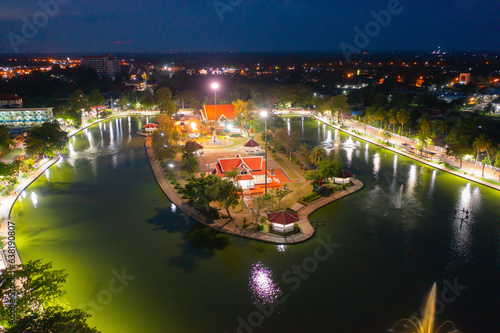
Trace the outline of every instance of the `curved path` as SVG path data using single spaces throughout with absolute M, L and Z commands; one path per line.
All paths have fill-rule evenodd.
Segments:
M 298 223 L 301 230 L 299 234 L 288 236 L 280 236 L 249 231 L 244 229 L 237 228 L 224 225 L 217 221 L 207 217 L 183 200 L 171 186 L 165 177 L 161 167 L 155 157 L 152 147 L 152 137 L 146 139 L 145 145 L 151 167 L 159 185 L 168 198 L 173 203 L 187 215 L 197 221 L 207 226 L 224 233 L 274 244 L 294 244 L 303 242 L 313 237 L 315 230 L 308 219 L 309 215 L 318 209 L 332 202 L 357 191 L 363 188 L 364 184 L 360 180 L 353 179 L 354 185 L 346 190 L 335 194 L 331 196 L 317 201 L 303 209 L 298 213 L 300 219 Z

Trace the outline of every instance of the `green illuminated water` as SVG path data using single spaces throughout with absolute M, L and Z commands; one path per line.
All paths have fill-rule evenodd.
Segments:
M 310 242 L 284 248 L 217 233 L 190 220 L 174 208 L 158 187 L 149 165 L 144 147 L 144 138 L 134 133 L 147 122 L 146 117 L 125 117 L 95 125 L 70 139 L 72 153 L 31 185 L 14 207 L 12 217 L 17 226 L 17 241 L 23 261 L 40 258 L 68 271 L 67 299 L 73 307 L 79 306 L 94 314 L 91 323 L 104 332 L 236 332 L 239 324 L 238 317 L 257 320 L 254 332 L 286 331 L 296 332 L 384 332 L 400 319 L 409 316 L 420 308 L 433 282 L 437 280 L 438 294 L 445 287 L 444 280 L 455 281 L 468 287 L 458 295 L 446 294 L 452 300 L 438 315 L 436 323 L 450 318 L 463 332 L 492 332 L 500 329 L 494 319 L 498 316 L 500 252 L 500 193 L 431 168 L 340 133 L 342 144 L 338 149 L 348 168 L 367 185 L 362 191 L 322 208 L 311 217 L 325 223 Z M 336 131 L 307 118 L 303 125 L 305 142 L 333 149 Z M 323 261 L 300 278 L 293 271 L 294 265 L 310 264 L 319 239 L 325 240 L 329 239 L 341 245 Z M 287 298 L 262 324 L 251 312 L 256 311 L 255 302 L 273 299 L 279 289 Z M 400 186 L 406 199 L 412 198 L 412 203 L 400 210 L 391 208 L 389 197 L 397 203 Z M 133 278 L 123 287 L 113 279 L 123 270 Z M 470 211 L 466 220 L 462 209 Z

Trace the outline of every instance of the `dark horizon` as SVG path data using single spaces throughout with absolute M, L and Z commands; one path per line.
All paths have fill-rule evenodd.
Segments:
M 440 46 L 444 52 L 463 52 L 468 49 L 474 52 L 499 52 L 497 21 L 494 13 L 500 12 L 500 3 L 471 3 L 464 0 L 444 0 L 438 3 L 429 1 L 393 0 L 359 1 L 355 3 L 342 3 L 323 0 L 311 3 L 293 0 L 266 1 L 260 0 L 219 0 L 202 3 L 192 0 L 176 3 L 149 1 L 144 3 L 138 8 L 136 3 L 126 0 L 119 3 L 90 0 L 82 4 L 65 0 L 40 0 L 44 5 L 34 2 L 9 0 L 4 4 L 0 19 L 0 53 L 63 53 L 212 52 L 220 53 L 235 52 L 325 52 L 342 53 L 347 49 L 356 52 L 430 52 Z

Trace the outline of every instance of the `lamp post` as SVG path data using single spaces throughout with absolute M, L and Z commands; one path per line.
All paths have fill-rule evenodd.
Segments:
M 260 113 L 260 116 L 264 119 L 265 123 L 265 195 L 267 195 L 267 162 L 268 156 L 267 137 L 267 123 L 268 111 L 264 110 L 263 109 Z
M 216 104 L 217 106 L 216 92 L 219 87 L 219 84 L 217 83 L 212 83 L 211 87 L 214 91 L 214 104 L 215 118 L 215 122 L 216 126 L 215 127 L 217 131 L 217 129 L 216 127 L 218 122 L 217 119 Z

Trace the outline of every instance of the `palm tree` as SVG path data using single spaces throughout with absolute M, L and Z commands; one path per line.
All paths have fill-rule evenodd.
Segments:
M 311 163 L 312 163 L 317 166 L 324 160 L 325 160 L 327 156 L 326 152 L 323 148 L 319 147 L 315 147 L 310 156 Z
M 375 121 L 380 121 L 380 124 L 379 128 L 382 128 L 383 121 L 385 120 L 386 116 L 385 112 L 383 108 L 384 107 L 381 107 L 377 109 L 373 115 Z
M 403 135 L 404 131 L 403 133 L 404 126 L 410 119 L 410 115 L 407 109 L 401 109 L 397 114 L 396 116 L 398 121 L 401 125 L 402 127 L 401 134 Z
M 397 110 L 395 109 L 391 109 L 388 113 L 388 120 L 390 124 L 391 124 L 393 128 L 393 133 L 395 130 L 395 125 L 398 124 L 397 114 Z
M 437 120 L 435 121 L 434 121 L 433 125 L 436 132 L 440 132 L 442 137 L 443 135 L 444 137 L 444 133 L 448 130 L 448 126 L 446 122 L 441 120 Z
M 487 152 L 488 160 L 491 161 L 488 148 L 489 149 L 492 145 L 492 141 L 491 140 L 487 138 L 485 134 L 482 134 L 477 137 L 473 143 L 472 147 L 476 152 L 476 166 L 479 159 L 479 156 L 480 152 L 485 151 Z M 483 171 L 483 178 L 484 176 L 484 169 Z
M 422 117 L 419 120 L 419 126 L 420 130 L 429 134 L 430 134 L 432 128 L 431 127 L 430 116 L 428 113 L 424 113 Z

